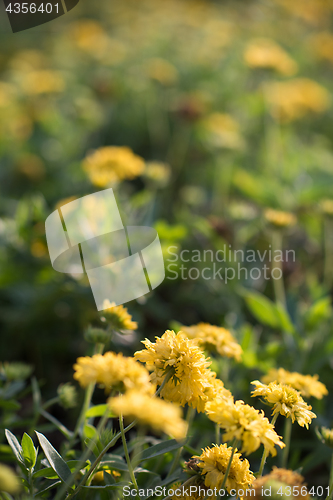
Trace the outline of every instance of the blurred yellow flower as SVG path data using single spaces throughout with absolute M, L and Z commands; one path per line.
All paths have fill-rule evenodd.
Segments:
M 276 0 L 274 1 L 282 6 L 291 13 L 303 19 L 309 23 L 315 25 L 325 22 L 329 16 L 332 9 L 332 4 L 331 0 L 293 0 L 292 2 L 288 0 Z
M 54 93 L 62 92 L 65 87 L 65 82 L 62 76 L 59 72 L 50 70 L 40 70 L 28 72 L 22 76 L 21 85 L 24 92 L 29 95 L 41 94 Z
M 78 358 L 74 368 L 75 372 L 73 377 L 79 382 L 83 388 L 92 383 L 102 384 L 107 391 L 114 389 L 121 391 L 133 389 L 137 389 L 144 393 L 154 394 L 155 388 L 150 382 L 149 372 L 139 363 L 134 358 L 124 357 L 121 353 L 117 354 L 113 352 L 108 352 L 103 355 L 97 354 L 91 357 L 87 356 Z
M 149 77 L 159 82 L 164 85 L 171 85 L 177 82 L 178 78 L 178 72 L 175 66 L 166 60 L 161 58 L 152 58 L 145 62 L 146 71 Z
M 128 313 L 126 308 L 121 305 L 117 306 L 113 301 L 112 303 L 106 299 L 103 304 L 103 310 L 101 314 L 105 319 L 113 330 L 120 331 L 124 330 L 127 331 L 137 330 L 138 326 L 137 322 L 132 321 L 132 316 Z
M 109 146 L 100 148 L 88 155 L 83 162 L 83 168 L 93 184 L 99 187 L 105 187 L 111 183 L 113 183 L 127 179 L 131 180 L 141 175 L 145 168 L 145 163 L 142 158 L 134 154 L 130 148 L 126 147 Z
M 0 492 L 5 492 L 10 494 L 14 494 L 18 493 L 22 489 L 21 484 L 17 476 L 11 468 L 4 464 L 0 464 Z
M 192 457 L 199 459 L 198 467 L 201 467 L 201 473 L 204 477 L 205 486 L 211 489 L 215 488 L 220 489 L 222 485 L 232 452 L 232 447 L 228 447 L 227 444 L 221 444 L 220 446 L 206 447 L 200 456 Z M 241 459 L 241 455 L 236 449 L 232 460 L 230 469 L 225 486 L 226 490 L 230 493 L 233 488 L 237 492 L 241 490 L 244 492 L 251 486 L 255 478 L 249 467 L 249 463 L 247 459 Z
M 259 38 L 250 40 L 247 45 L 244 52 L 244 60 L 247 65 L 252 68 L 267 68 L 274 69 L 281 74 L 287 76 L 294 75 L 298 69 L 298 65 L 274 40 L 267 38 Z
M 69 25 L 69 35 L 70 37 L 78 48 L 92 56 L 99 57 L 105 53 L 108 47 L 108 43 L 109 39 L 107 34 L 101 25 L 96 21 L 88 19 L 82 19 Z
M 278 369 L 272 369 L 264 376 L 262 378 L 263 383 L 268 384 L 275 381 L 281 384 L 289 385 L 295 389 L 300 392 L 303 397 L 310 397 L 312 396 L 318 399 L 323 399 L 321 398 L 329 393 L 325 385 L 319 381 L 319 375 L 303 375 L 297 372 L 290 372 L 282 368 Z
M 326 200 L 322 200 L 320 203 L 320 207 L 323 213 L 330 216 L 333 216 L 333 200 L 328 199 Z
M 11 84 L 4 82 L 0 81 L 0 108 L 10 106 L 11 102 L 15 95 L 15 89 Z
M 111 398 L 107 401 L 113 413 L 134 419 L 138 419 L 140 423 L 151 427 L 156 431 L 162 431 L 171 436 L 179 440 L 185 437 L 187 432 L 187 424 L 182 418 L 182 413 L 180 408 L 172 403 L 164 401 L 159 398 L 155 398 L 136 390 L 126 392 L 123 396 Z
M 320 59 L 329 60 L 327 61 L 333 62 L 333 34 L 329 32 L 320 32 L 312 37 L 310 40 L 310 46 L 313 50 L 316 56 Z
M 268 404 L 273 406 L 273 415 L 278 413 L 287 417 L 285 418 L 291 418 L 293 424 L 296 420 L 301 427 L 305 426 L 307 429 L 313 418 L 317 416 L 311 411 L 312 407 L 308 405 L 303 399 L 300 393 L 290 386 L 274 382 L 270 382 L 267 386 L 259 381 L 253 381 L 252 384 L 257 388 L 252 393 L 252 398 L 257 396 L 262 397 L 266 400 Z
M 230 400 L 233 401 L 233 397 L 231 392 L 227 389 L 224 387 L 224 383 L 220 379 L 216 378 L 216 373 L 212 371 L 210 371 L 209 376 L 210 374 L 210 379 L 212 386 L 210 387 L 206 390 L 206 394 L 208 398 L 208 401 L 212 401 L 216 399 L 226 400 Z
M 317 436 L 320 440 L 321 442 L 325 444 L 331 448 L 333 448 L 333 429 L 330 429 L 325 427 L 321 427 L 319 431 L 319 429 L 316 429 Z
M 318 83 L 310 79 L 304 78 L 300 78 L 282 82 L 275 82 L 266 84 L 264 88 L 268 101 L 271 107 L 272 116 L 277 119 L 283 122 L 287 122 L 302 118 L 310 112 L 319 113 L 325 112 L 329 107 L 331 99 L 328 91 Z
M 176 335 L 174 331 L 167 330 L 161 338 L 156 337 L 156 344 L 147 339 L 141 342 L 145 345 L 146 349 L 139 351 L 134 354 L 135 358 L 146 364 L 148 370 L 152 371 L 151 379 L 154 384 L 161 385 L 167 373 L 172 372 L 172 376 L 165 385 L 160 394 L 164 399 L 178 403 L 183 406 L 187 403 L 192 407 L 199 411 L 203 411 L 204 403 L 208 399 L 205 391 L 212 386 L 211 378 L 207 369 L 211 362 L 205 358 L 204 354 L 198 346 L 196 340 L 189 340 L 183 332 L 178 332 Z
M 290 499 L 304 498 L 304 500 L 309 500 L 309 495 L 306 488 L 303 477 L 299 474 L 293 471 L 273 466 L 273 470 L 267 475 L 257 478 L 252 485 L 252 486 L 255 491 L 254 496 L 255 500 L 260 500 L 266 498 L 263 494 L 264 491 L 271 491 L 270 496 L 275 499 L 278 495 L 282 498 L 287 497 Z M 286 485 L 291 487 L 292 494 L 288 495 L 285 493 L 281 495 L 277 491 L 286 492 Z
M 229 149 L 242 149 L 244 146 L 244 140 L 240 132 L 240 128 L 238 122 L 230 115 L 216 112 L 209 115 L 201 121 L 199 125 L 202 129 L 204 138 L 206 139 L 208 143 L 215 147 L 223 147 Z
M 286 227 L 291 226 L 296 224 L 297 220 L 297 219 L 295 215 L 291 213 L 273 209 L 266 209 L 264 213 L 264 216 L 267 221 L 275 226 L 280 227 Z
M 196 339 L 199 346 L 208 351 L 216 351 L 222 356 L 233 358 L 237 361 L 241 361 L 242 349 L 233 336 L 230 331 L 222 327 L 215 326 L 207 323 L 199 323 L 199 324 L 186 327 L 187 326 L 182 326 L 182 331 L 191 339 Z
M 153 183 L 155 185 L 159 187 L 164 187 L 168 184 L 171 174 L 171 170 L 169 165 L 165 163 L 156 161 L 147 162 L 144 174 L 145 174 L 146 179 Z
M 104 469 L 94 474 L 92 478 L 92 484 L 99 484 L 104 483 L 104 473 L 110 474 L 111 475 L 116 479 L 120 477 L 121 475 L 118 471 L 114 470 Z
M 264 415 L 265 414 L 239 400 L 234 403 L 232 399 L 222 399 L 218 398 L 207 403 L 205 408 L 209 419 L 216 423 L 226 431 L 223 436 L 224 440 L 229 441 L 235 438 L 243 443 L 241 453 L 250 454 L 257 450 L 262 443 L 267 453 L 275 457 L 276 453 L 275 445 L 281 448 L 285 446 L 275 431 L 274 427 Z

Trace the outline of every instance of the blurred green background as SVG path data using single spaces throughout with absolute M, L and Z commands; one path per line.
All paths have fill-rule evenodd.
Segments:
M 225 370 L 236 397 L 247 398 L 249 382 L 274 365 L 318 375 L 332 391 L 333 342 L 331 300 L 333 268 L 333 135 L 333 110 L 331 100 L 333 85 L 333 4 L 331 0 L 220 1 L 156 0 L 99 2 L 98 6 L 82 0 L 69 14 L 41 27 L 12 35 L 6 18 L 1 20 L 0 43 L 0 297 L 1 361 L 24 361 L 34 366 L 34 375 L 43 382 L 45 394 L 52 395 L 59 384 L 72 379 L 72 366 L 77 357 L 90 351 L 82 333 L 88 325 L 99 323 L 95 303 L 87 280 L 55 272 L 51 267 L 45 239 L 45 219 L 61 201 L 113 186 L 125 225 L 153 225 L 158 231 L 168 267 L 171 246 L 174 252 L 228 248 L 265 252 L 268 248 L 294 249 L 295 261 L 282 263 L 287 313 L 277 316 L 275 301 L 284 301 L 284 290 L 271 279 L 235 279 L 231 281 L 175 278 L 168 268 L 165 281 L 153 293 L 126 305 L 140 327 L 137 334 L 108 347 L 128 353 L 139 347 L 141 338 L 159 336 L 176 322 L 187 325 L 202 321 L 231 328 L 244 348 L 243 364 L 230 364 Z M 127 146 L 146 163 L 141 175 L 130 179 L 99 183 L 85 167 L 85 158 L 103 146 Z M 324 452 L 319 444 L 304 464 L 319 482 L 326 473 Z M 333 402 L 330 397 L 313 408 L 321 414 L 317 422 L 331 427 Z M 309 446 L 301 429 L 294 463 L 298 463 Z M 269 218 L 267 208 L 288 213 L 293 220 L 286 223 Z M 194 264 L 202 270 L 204 262 Z

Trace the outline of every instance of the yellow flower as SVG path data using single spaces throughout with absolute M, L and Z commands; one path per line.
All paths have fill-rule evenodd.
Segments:
M 309 375 L 303 375 L 297 372 L 290 372 L 281 368 L 277 369 L 271 369 L 268 374 L 261 378 L 265 385 L 275 381 L 281 384 L 289 385 L 295 389 L 300 392 L 303 397 L 310 397 L 312 396 L 318 399 L 323 399 L 321 398 L 329 393 L 325 385 L 318 380 L 320 376 L 316 375 L 313 376 Z
M 257 38 L 249 41 L 244 53 L 244 59 L 247 65 L 252 68 L 269 68 L 274 69 L 281 74 L 286 76 L 290 76 L 296 73 L 298 68 L 297 64 L 274 40 L 266 38 Z
M 171 174 L 171 170 L 168 164 L 156 161 L 147 162 L 145 171 L 145 175 L 146 179 L 155 185 L 159 187 L 163 187 L 167 185 L 169 181 Z
M 6 465 L 0 464 L 0 492 L 2 491 L 7 493 L 14 494 L 18 493 L 22 488 L 21 489 L 21 484 L 17 476 L 11 468 Z
M 112 412 L 125 417 L 130 417 L 133 419 L 138 419 L 140 423 L 151 427 L 156 431 L 162 431 L 171 436 L 179 440 L 185 437 L 187 432 L 187 424 L 182 418 L 182 413 L 179 407 L 169 402 L 164 401 L 159 398 L 151 397 L 136 390 L 125 392 L 125 395 L 109 399 L 108 403 Z
M 330 104 L 330 94 L 326 89 L 313 80 L 304 78 L 300 78 L 287 81 L 270 83 L 265 85 L 265 91 L 268 100 L 271 106 L 271 111 L 274 117 L 283 122 L 287 122 L 302 118 L 310 112 L 321 113 L 327 110 Z
M 154 393 L 155 388 L 150 382 L 149 372 L 139 363 L 133 358 L 124 357 L 121 353 L 117 354 L 112 352 L 108 352 L 103 355 L 97 354 L 91 357 L 87 356 L 78 358 L 77 362 L 74 366 L 75 372 L 74 377 L 83 388 L 92 383 L 102 384 L 108 391 L 112 388 L 121 391 L 135 389 L 142 391 L 144 393 Z
M 304 500 L 308 500 L 309 497 L 306 486 L 304 483 L 304 478 L 299 474 L 293 471 L 273 466 L 273 469 L 271 473 L 257 479 L 253 482 L 252 486 L 255 491 L 254 498 L 258 500 L 264 499 L 263 491 L 267 488 L 271 488 L 271 498 L 280 498 L 287 497 L 291 499 L 296 498 L 304 498 Z M 287 494 L 286 486 L 291 486 L 291 494 Z M 282 490 L 283 495 L 280 495 Z M 280 493 L 278 493 L 279 489 Z
M 102 483 L 105 484 L 104 479 L 104 473 L 110 474 L 111 475 L 116 479 L 120 477 L 121 475 L 118 471 L 114 470 L 104 469 L 94 474 L 92 478 L 92 484 L 96 484 L 97 485 Z
M 65 83 L 63 78 L 59 72 L 48 70 L 38 70 L 29 72 L 22 77 L 22 86 L 25 93 L 29 95 L 49 93 L 55 93 L 62 92 L 65 87 Z
M 117 306 L 113 301 L 111 304 L 109 300 L 105 300 L 103 304 L 103 309 L 102 315 L 109 324 L 112 329 L 117 331 L 121 331 L 123 330 L 127 331 L 136 330 L 138 326 L 137 322 L 132 321 L 132 316 L 128 313 L 126 308 L 121 305 Z
M 310 44 L 318 58 L 327 60 L 333 63 L 333 34 L 329 32 L 322 32 L 317 34 L 311 39 Z
M 146 63 L 146 70 L 149 77 L 165 85 L 171 85 L 177 82 L 178 76 L 178 72 L 175 66 L 166 60 L 161 58 L 150 58 Z
M 161 385 L 167 373 L 172 370 L 172 377 L 165 385 L 161 392 L 161 396 L 166 400 L 175 402 L 183 406 L 187 403 L 192 407 L 203 412 L 204 402 L 208 400 L 205 391 L 212 386 L 210 372 L 207 368 L 211 363 L 205 357 L 202 351 L 197 345 L 196 340 L 189 340 L 183 332 L 177 332 L 167 330 L 161 338 L 156 337 L 156 344 L 147 339 L 141 342 L 145 345 L 146 349 L 139 351 L 134 354 L 135 358 L 146 364 L 148 370 L 152 371 L 151 379 L 154 384 Z
M 244 140 L 241 134 L 238 122 L 230 115 L 216 112 L 209 115 L 201 121 L 200 125 L 202 129 L 204 137 L 206 138 L 208 143 L 215 147 L 222 147 L 230 149 L 242 149 L 244 146 Z
M 210 387 L 206 390 L 206 394 L 208 398 L 208 402 L 216 399 L 228 400 L 232 400 L 233 402 L 233 397 L 231 392 L 227 389 L 224 386 L 224 382 L 223 384 L 222 380 L 216 378 L 216 374 L 217 373 L 210 371 L 209 376 L 210 374 L 210 379 L 212 386 Z
M 320 207 L 323 213 L 330 216 L 333 216 L 333 200 L 329 199 L 325 199 L 327 200 L 322 200 L 320 203 Z
M 278 413 L 292 419 L 293 424 L 296 420 L 301 427 L 305 426 L 307 429 L 313 418 L 317 416 L 311 411 L 312 407 L 308 405 L 303 399 L 300 393 L 290 386 L 273 382 L 266 385 L 258 381 L 253 381 L 252 383 L 257 388 L 252 393 L 252 397 L 259 396 L 263 397 L 267 402 L 268 404 L 273 405 L 273 415 Z
M 109 146 L 100 148 L 89 155 L 86 158 L 83 162 L 83 168 L 93 184 L 99 187 L 105 187 L 111 183 L 113 183 L 127 179 L 131 180 L 143 173 L 145 166 L 144 160 L 140 157 L 134 154 L 130 148 L 124 147 Z
M 93 20 L 87 19 L 83 19 L 70 25 L 69 33 L 75 45 L 81 50 L 87 53 L 91 56 L 99 58 L 105 54 L 108 48 L 109 40 L 108 36 L 100 24 Z
M 200 456 L 193 458 L 197 458 L 201 461 L 197 465 L 202 469 L 201 473 L 204 477 L 204 482 L 206 487 L 213 489 L 215 488 L 220 489 L 222 485 L 227 467 L 232 453 L 232 447 L 227 447 L 227 444 L 221 444 L 220 446 L 206 447 Z M 255 478 L 249 468 L 249 463 L 247 459 L 242 459 L 236 448 L 232 461 L 225 487 L 229 493 L 234 488 L 237 492 L 243 490 L 243 496 L 247 489 L 251 486 Z
M 264 213 L 264 216 L 267 221 L 277 227 L 286 227 L 294 225 L 297 221 L 296 217 L 292 213 L 271 209 L 266 209 Z
M 209 323 L 199 323 L 199 324 L 186 327 L 182 327 L 182 331 L 191 339 L 198 339 L 198 345 L 204 349 L 210 351 L 217 351 L 222 356 L 232 357 L 238 361 L 240 361 L 242 353 L 242 349 L 230 332 L 230 331 L 224 328 L 208 324 Z
M 224 440 L 229 441 L 235 438 L 242 441 L 242 453 L 250 454 L 257 450 L 262 443 L 265 450 L 273 456 L 276 455 L 275 445 L 281 448 L 285 446 L 275 431 L 273 426 L 264 415 L 264 413 L 257 410 L 250 405 L 246 405 L 243 401 L 239 400 L 234 403 L 232 399 L 224 400 L 218 398 L 206 404 L 206 411 L 208 418 L 216 423 L 226 431 L 223 436 Z

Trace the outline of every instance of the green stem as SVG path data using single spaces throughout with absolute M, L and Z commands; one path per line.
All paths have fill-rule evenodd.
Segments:
M 263 472 L 267 457 L 268 453 L 266 450 L 267 449 L 264 449 L 260 465 L 258 475 L 258 477 L 261 477 Z M 271 423 L 274 426 L 276 422 L 278 415 L 278 413 L 276 413 L 273 417 Z
M 43 410 L 45 410 L 51 406 L 59 402 L 60 400 L 60 398 L 59 397 L 55 397 L 51 399 L 45 403 L 42 407 Z
M 137 498 L 141 499 L 140 498 L 138 485 L 135 476 L 134 471 L 129 454 L 124 429 L 123 421 L 123 417 L 121 414 L 119 417 L 119 422 L 121 434 L 122 441 L 125 454 L 125 456 L 131 480 L 137 492 Z
M 176 469 L 178 465 L 184 447 L 182 445 L 177 451 L 173 462 L 168 474 L 167 473 L 167 477 L 170 477 Z M 195 409 L 188 407 L 188 409 L 186 417 L 186 421 L 188 425 L 187 434 L 185 439 L 188 437 L 189 431 L 195 415 Z
M 284 436 L 284 441 L 286 445 L 283 451 L 282 462 L 282 468 L 287 468 L 289 452 L 290 447 L 291 435 L 292 425 L 292 421 L 290 418 L 286 418 Z
M 323 277 L 324 281 L 324 285 L 329 289 L 331 288 L 332 284 L 333 265 L 332 250 L 332 239 L 331 234 L 332 224 L 328 217 L 325 217 L 324 222 L 324 275 Z
M 215 443 L 216 445 L 220 445 L 220 428 L 218 424 L 216 424 L 215 427 Z
M 271 274 L 273 274 L 275 269 L 279 269 L 279 274 L 282 277 L 278 279 L 273 278 L 273 284 L 276 301 L 281 303 L 286 310 L 286 298 L 285 294 L 283 278 L 282 269 L 282 265 L 281 261 L 274 261 L 274 266 L 272 270 Z M 272 236 L 272 254 L 273 258 L 277 251 L 282 251 L 282 231 L 278 230 L 274 230 Z
M 236 450 L 237 439 L 235 438 L 234 438 L 232 446 L 232 450 L 231 454 L 226 471 L 224 477 L 221 487 L 222 491 L 225 488 L 228 477 L 231 467 L 234 455 L 234 454 Z
M 332 453 L 331 462 L 330 474 L 329 483 L 329 493 L 326 498 L 326 500 L 332 500 L 333 494 L 333 455 Z

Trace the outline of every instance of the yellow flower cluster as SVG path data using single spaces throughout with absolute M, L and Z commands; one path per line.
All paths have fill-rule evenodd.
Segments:
M 273 426 L 264 415 L 265 414 L 240 400 L 234 403 L 232 399 L 224 400 L 218 398 L 206 404 L 206 411 L 208 418 L 216 423 L 226 431 L 223 436 L 224 440 L 228 441 L 236 439 L 242 442 L 242 453 L 250 454 L 257 450 L 262 443 L 265 450 L 273 456 L 276 455 L 275 445 L 281 448 L 285 446 L 275 431 Z
M 296 420 L 301 427 L 305 426 L 307 429 L 313 418 L 317 416 L 311 411 L 312 407 L 308 405 L 303 399 L 300 393 L 290 386 L 273 382 L 266 385 L 258 381 L 253 381 L 252 384 L 257 388 L 252 393 L 252 397 L 258 396 L 264 398 L 268 404 L 273 405 L 273 415 L 278 413 L 287 417 L 285 418 L 291 418 L 293 424 Z
M 107 391 L 114 389 L 122 392 L 126 390 L 135 389 L 139 390 L 145 393 L 154 394 L 155 388 L 150 382 L 149 372 L 139 363 L 134 358 L 128 357 L 124 357 L 121 353 L 117 354 L 113 352 L 108 352 L 103 355 L 97 354 L 91 357 L 87 356 L 78 358 L 77 362 L 74 366 L 74 378 L 79 382 L 82 387 L 85 387 L 92 383 L 104 385 Z
M 203 134 L 209 144 L 215 147 L 223 147 L 229 149 L 240 149 L 244 147 L 244 140 L 240 132 L 239 123 L 230 115 L 216 112 L 209 115 L 200 122 L 200 126 L 202 129 Z
M 321 209 L 324 214 L 331 216 L 333 215 L 333 200 L 329 199 L 325 199 L 321 201 L 320 206 Z
M 295 498 L 304 498 L 304 500 L 308 500 L 309 498 L 306 487 L 304 483 L 304 478 L 299 474 L 293 471 L 276 467 L 275 465 L 271 473 L 255 480 L 252 486 L 255 491 L 254 498 L 258 500 L 266 498 L 263 494 L 264 489 L 271 487 L 271 493 L 273 498 L 276 497 L 279 490 L 284 492 L 286 491 L 285 487 L 290 485 L 292 493 L 291 495 L 285 495 L 292 499 Z
M 134 154 L 130 148 L 124 147 L 109 146 L 100 148 L 87 156 L 83 162 L 83 168 L 93 184 L 99 187 L 105 187 L 112 183 L 127 179 L 131 180 L 139 176 L 143 173 L 145 166 L 144 160 L 140 157 Z
M 182 327 L 182 331 L 191 339 L 197 339 L 199 346 L 208 351 L 217 351 L 221 356 L 225 356 L 236 359 L 237 361 L 241 361 L 242 349 L 233 336 L 230 331 L 222 327 L 211 325 L 207 323 L 199 323 L 199 324 L 186 327 Z
M 200 456 L 194 457 L 200 460 L 197 466 L 201 468 L 201 473 L 204 477 L 204 483 L 206 487 L 213 489 L 215 488 L 220 489 L 222 485 L 232 452 L 232 447 L 227 447 L 227 444 L 221 444 L 220 446 L 206 447 Z M 242 490 L 243 494 L 252 484 L 255 478 L 249 468 L 249 463 L 247 459 L 241 459 L 241 455 L 235 451 L 232 461 L 225 487 L 229 493 L 234 488 L 237 492 Z
M 268 68 L 273 69 L 285 76 L 290 76 L 296 73 L 298 68 L 297 64 L 274 40 L 266 38 L 257 38 L 249 41 L 244 52 L 244 60 L 247 65 L 252 68 Z
M 297 221 L 296 217 L 292 213 L 271 209 L 266 209 L 264 213 L 264 216 L 267 221 L 275 226 L 282 228 L 282 227 L 286 227 L 294 225 Z
M 125 417 L 130 417 L 139 421 L 142 425 L 148 425 L 157 431 L 162 431 L 171 436 L 177 439 L 181 439 L 185 437 L 187 432 L 187 424 L 182 418 L 182 413 L 180 408 L 174 404 L 164 401 L 159 398 L 155 398 L 136 390 L 126 391 L 125 395 L 108 399 L 108 403 L 112 412 L 118 415 L 122 415 Z
M 156 337 L 156 342 L 154 343 L 147 339 L 141 342 L 145 345 L 146 349 L 139 351 L 134 354 L 135 358 L 146 364 L 148 370 L 152 371 L 151 379 L 154 384 L 161 385 L 166 375 L 171 372 L 172 376 L 164 386 L 161 392 L 161 396 L 166 400 L 175 402 L 183 406 L 187 403 L 190 406 L 200 411 L 204 411 L 204 405 L 208 398 L 206 393 L 208 389 L 212 387 L 212 378 L 211 371 L 207 369 L 211 362 L 206 359 L 203 352 L 197 345 L 196 340 L 191 340 L 182 332 L 176 333 L 169 330 L 163 334 L 161 338 Z
M 124 330 L 126 331 L 137 330 L 138 326 L 137 322 L 132 321 L 132 316 L 128 313 L 126 308 L 121 305 L 117 306 L 113 301 L 112 303 L 106 299 L 103 304 L 103 310 L 102 315 L 108 323 L 113 330 L 120 331 Z
M 24 92 L 29 95 L 39 94 L 54 93 L 62 92 L 65 87 L 65 83 L 63 78 L 59 72 L 48 70 L 29 71 L 22 79 L 22 87 Z
M 266 385 L 274 381 L 281 384 L 289 385 L 295 389 L 300 392 L 303 397 L 310 397 L 312 396 L 318 399 L 323 399 L 321 398 L 329 393 L 325 385 L 319 381 L 319 375 L 310 376 L 312 375 L 303 375 L 297 372 L 290 372 L 282 368 L 277 369 L 271 369 L 268 374 L 261 378 Z
M 318 58 L 327 60 L 333 63 L 333 34 L 329 32 L 322 32 L 315 35 L 311 40 L 311 46 Z
M 330 104 L 330 94 L 326 89 L 316 82 L 310 79 L 304 78 L 300 78 L 287 81 L 270 83 L 265 86 L 267 98 L 271 106 L 273 117 L 283 122 L 288 122 L 302 118 L 310 112 L 321 113 L 327 110 Z

